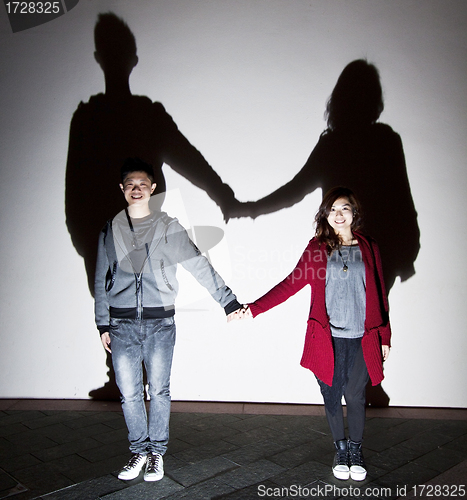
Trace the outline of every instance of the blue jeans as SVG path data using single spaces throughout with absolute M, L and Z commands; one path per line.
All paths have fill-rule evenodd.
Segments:
M 126 424 L 129 432 L 130 450 L 134 453 L 141 453 L 156 452 L 164 454 L 167 448 L 169 436 L 170 403 L 170 376 L 176 332 L 174 317 L 167 318 L 138 320 L 111 318 L 110 335 L 111 339 L 112 361 L 115 373 L 117 385 L 121 393 L 122 407 Z M 149 413 L 149 421 L 146 409 L 144 397 L 143 370 L 143 362 L 146 369 L 150 400 Z

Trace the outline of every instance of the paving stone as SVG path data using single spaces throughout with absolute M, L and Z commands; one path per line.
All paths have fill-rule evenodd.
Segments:
M 440 446 L 444 446 L 448 444 L 452 439 L 446 435 L 430 432 L 426 432 L 407 440 L 402 443 L 403 446 L 408 448 L 419 454 L 419 456 L 426 454 Z
M 438 472 L 434 470 L 411 462 L 380 477 L 376 481 L 378 485 L 390 487 L 396 487 L 396 485 L 407 485 L 410 487 L 414 485 L 423 484 L 434 477 L 438 475 Z
M 23 454 L 16 456 L 9 456 L 0 458 L 0 467 L 5 471 L 13 474 L 15 470 L 19 470 L 42 463 L 42 462 L 31 454 Z
M 467 456 L 467 434 L 465 434 L 454 439 L 448 443 L 444 445 L 446 448 L 454 450 L 459 452 L 464 453 L 464 456 Z
M 128 435 L 128 431 L 125 425 L 125 428 L 118 429 L 112 430 L 98 434 L 92 434 L 94 440 L 104 444 L 109 444 L 114 442 L 121 441 L 127 439 Z
M 212 478 L 224 472 L 237 468 L 239 466 L 222 457 L 215 457 L 215 458 L 204 460 L 173 471 L 166 471 L 168 475 L 179 483 L 186 487 L 199 483 L 207 479 Z
M 35 457 L 43 462 L 51 461 L 77 453 L 82 451 L 101 446 L 101 443 L 97 442 L 95 439 L 86 437 L 78 440 L 48 448 L 41 450 L 33 451 L 34 458 Z
M 192 445 L 178 438 L 171 435 L 169 442 L 168 447 L 167 453 L 172 454 L 174 454 L 184 450 L 191 449 Z
M 412 461 L 420 456 L 421 452 L 407 446 L 403 443 L 394 446 L 379 453 L 375 453 L 369 457 L 365 457 L 366 463 L 389 471 L 396 469 Z
M 327 438 L 294 446 L 283 451 L 275 455 L 268 457 L 268 459 L 286 468 L 292 468 L 330 451 L 330 444 Z
M 8 425 L 20 422 L 21 423 L 25 423 L 29 421 L 37 418 L 44 417 L 44 413 L 40 411 L 16 411 L 7 415 L 4 411 L 0 413 L 0 426 Z
M 257 500 L 262 497 L 257 494 L 260 493 L 268 488 L 274 488 L 278 486 L 276 484 L 272 483 L 268 480 L 264 480 L 259 483 L 256 483 L 250 486 L 236 490 L 232 493 L 219 496 L 213 497 L 213 499 L 238 500 Z M 264 496 L 265 499 L 269 497 Z
M 100 412 L 90 416 L 81 416 L 65 422 L 65 424 L 72 429 L 78 429 L 84 427 L 91 426 L 96 424 L 107 423 L 111 423 L 116 420 L 119 421 L 118 414 L 114 414 L 114 412 Z
M 183 490 L 183 486 L 182 486 L 169 478 L 165 476 L 161 481 L 153 482 L 143 482 L 116 492 L 100 496 L 100 500 L 156 500 L 166 498 L 176 492 Z
M 279 445 L 272 441 L 260 441 L 262 442 L 253 443 L 247 446 L 244 446 L 235 450 L 221 455 L 225 458 L 239 465 L 245 465 L 256 461 L 260 459 L 275 455 L 284 450 L 284 446 Z
M 16 455 L 32 453 L 38 450 L 57 446 L 57 443 L 46 437 L 37 434 L 33 431 L 27 431 L 13 436 L 9 436 L 5 439 L 10 443 L 6 446 L 11 454 Z M 0 450 L 0 456 L 4 455 L 3 454 L 2 450 Z
M 83 482 L 42 496 L 43 500 L 95 500 L 101 496 L 109 494 L 127 488 L 126 485 L 112 475 L 107 475 L 102 477 Z
M 49 438 L 59 444 L 63 444 L 67 443 L 91 436 L 102 436 L 109 432 L 114 432 L 105 425 L 100 423 L 76 429 L 72 429 L 61 423 L 37 429 L 36 434 Z
M 59 412 L 55 412 L 51 414 L 47 415 L 43 412 L 42 416 L 38 416 L 35 418 L 29 418 L 22 422 L 30 429 L 38 429 L 42 427 L 46 427 L 58 423 L 74 420 L 82 417 L 80 413 L 76 412 L 68 411 L 63 411 Z
M 219 426 L 214 428 L 203 431 L 195 432 L 194 431 L 179 438 L 182 439 L 188 443 L 197 446 L 205 444 L 207 442 L 217 439 L 222 439 L 234 435 L 238 433 L 238 431 L 229 427 L 223 426 Z
M 79 452 L 78 454 L 90 462 L 96 462 L 112 456 L 121 455 L 126 451 L 129 459 L 130 453 L 128 449 L 129 444 L 127 439 L 121 441 L 87 449 Z
M 285 471 L 284 468 L 265 459 L 263 459 L 256 462 L 223 474 L 220 477 L 222 481 L 237 489 L 244 488 L 260 482 L 261 481 L 268 479 Z
M 440 472 L 444 472 L 461 462 L 465 459 L 465 455 L 443 447 L 440 447 L 414 460 L 414 463 L 421 465 Z
M 23 433 L 29 430 L 25 425 L 19 422 L 1 426 L 0 429 L 0 437 L 6 437 L 18 435 L 18 434 Z
M 309 461 L 297 467 L 288 470 L 271 478 L 271 481 L 278 485 L 284 486 L 299 485 L 304 486 L 314 481 L 328 476 L 331 468 L 330 465 L 326 466 L 325 465 L 315 461 Z
M 277 417 L 273 416 L 266 415 L 266 416 L 261 415 L 257 415 L 249 419 L 244 420 L 240 420 L 235 423 L 231 423 L 230 426 L 238 430 L 243 432 L 261 427 L 266 427 L 270 424 L 277 423 Z
M 235 489 L 215 478 L 214 478 L 181 490 L 174 494 L 167 497 L 167 500 L 181 500 L 185 499 L 192 500 L 208 500 L 216 498 L 223 498 L 228 494 L 236 490 Z
M 185 462 L 192 463 L 222 455 L 226 453 L 237 449 L 237 446 L 222 440 L 215 440 L 215 441 L 207 443 L 201 446 L 191 447 L 182 451 L 172 454 L 177 458 Z

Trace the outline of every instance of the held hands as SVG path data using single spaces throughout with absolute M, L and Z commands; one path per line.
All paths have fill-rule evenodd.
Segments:
M 227 322 L 229 322 L 233 320 L 238 320 L 247 318 L 251 318 L 253 317 L 250 309 L 248 305 L 244 304 L 242 307 L 233 312 L 228 315 L 227 316 Z

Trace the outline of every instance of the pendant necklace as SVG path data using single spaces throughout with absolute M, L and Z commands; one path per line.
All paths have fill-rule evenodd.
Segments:
M 344 261 L 340 248 L 338 250 L 338 253 L 342 261 L 343 265 L 343 271 L 346 272 L 348 271 L 348 268 L 347 263 L 349 259 L 350 254 L 350 250 L 346 260 Z

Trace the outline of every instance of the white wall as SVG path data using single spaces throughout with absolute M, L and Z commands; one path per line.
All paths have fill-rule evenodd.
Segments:
M 179 126 L 241 200 L 255 200 L 285 183 L 301 168 L 325 126 L 323 115 L 325 102 L 346 63 L 365 56 L 379 67 L 384 88 L 386 108 L 381 118 L 402 136 L 412 192 L 419 217 L 421 244 L 414 278 L 394 286 L 390 294 L 393 346 L 383 385 L 393 405 L 467 407 L 466 322 L 465 191 L 466 185 L 467 5 L 464 0 L 289 0 L 101 0 L 97 3 L 83 0 L 71 11 L 55 21 L 12 35 L 5 12 L 0 9 L 1 84 L 0 107 L 1 228 L 0 333 L 0 398 L 83 398 L 107 381 L 105 358 L 93 321 L 93 303 L 87 288 L 83 263 L 71 244 L 64 220 L 64 183 L 69 121 L 79 101 L 103 90 L 103 74 L 93 58 L 93 27 L 98 13 L 111 10 L 125 19 L 137 38 L 139 63 L 132 76 L 132 91 L 162 102 Z M 173 399 L 321 403 L 321 398 L 312 374 L 299 366 L 310 291 L 304 290 L 283 305 L 252 321 L 226 325 L 222 310 L 208 297 L 191 304 L 186 293 L 182 298 L 177 315 L 178 336 L 172 378 Z M 225 241 L 213 252 L 214 261 L 242 301 L 251 301 L 284 277 L 294 265 L 312 233 L 312 220 L 322 193 L 314 192 L 293 208 L 258 218 L 223 222 L 222 214 L 206 195 L 165 166 L 168 189 L 178 189 L 191 225 L 213 225 L 225 229 Z

